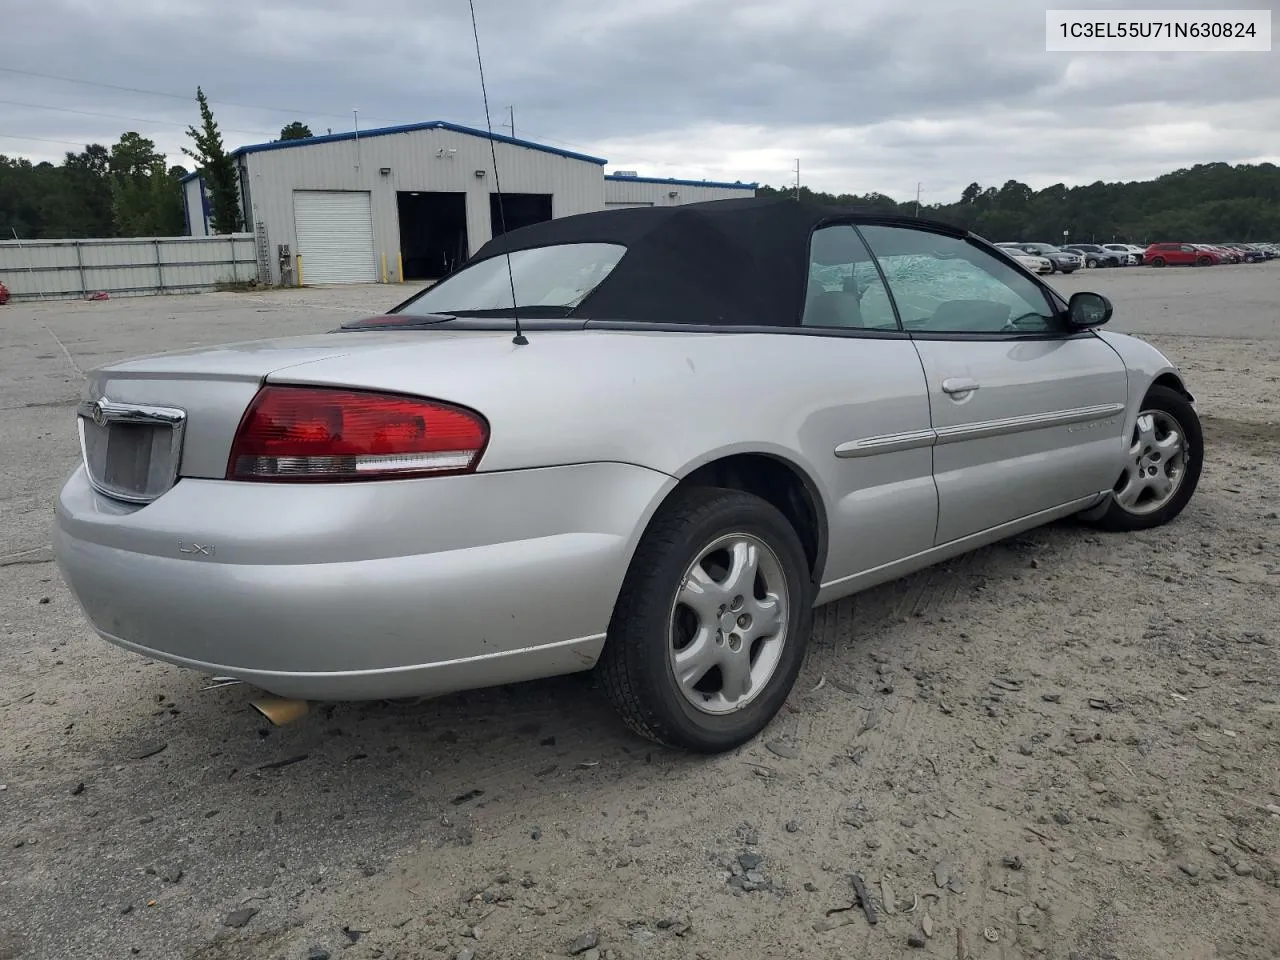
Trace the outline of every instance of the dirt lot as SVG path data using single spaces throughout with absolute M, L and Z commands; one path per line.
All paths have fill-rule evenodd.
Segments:
M 1280 263 L 1208 269 L 1092 271 L 1060 281 L 1061 289 L 1099 288 L 1117 301 L 1116 329 L 1144 333 L 1183 366 L 1200 401 L 1209 445 L 1201 491 L 1181 520 L 1160 532 L 1112 538 L 1064 523 L 824 609 L 791 706 L 756 744 L 712 760 L 674 755 L 631 738 L 583 676 L 408 705 L 340 705 L 274 730 L 250 709 L 245 687 L 203 692 L 204 678 L 120 653 L 92 637 L 49 559 L 46 531 L 57 486 L 77 459 L 71 408 L 84 368 L 127 355 L 255 336 L 320 330 L 395 301 L 403 291 L 366 289 L 9 306 L 0 310 L 0 818 L 0 958 L 484 958 L 584 956 L 589 958 L 886 957 L 1265 958 L 1280 954 L 1280 440 Z M 853 908 L 852 873 L 864 879 L 878 923 Z

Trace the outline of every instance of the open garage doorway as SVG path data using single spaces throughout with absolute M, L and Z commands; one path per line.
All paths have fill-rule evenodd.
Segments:
M 491 230 L 493 236 L 501 236 L 504 219 L 507 231 L 552 219 L 552 204 L 553 196 L 549 194 L 503 194 L 500 208 L 498 194 L 490 193 Z
M 466 220 L 466 194 L 459 192 L 397 192 L 401 256 L 405 280 L 438 280 L 460 265 L 468 257 L 468 240 Z

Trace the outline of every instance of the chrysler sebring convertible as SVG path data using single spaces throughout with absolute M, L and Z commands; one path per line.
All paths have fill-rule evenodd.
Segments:
M 451 276 L 389 311 L 324 334 L 197 349 L 116 363 L 92 372 L 76 418 L 83 457 L 58 497 L 54 537 L 59 567 L 94 628 L 107 641 L 146 657 L 242 680 L 274 694 L 317 701 L 422 697 L 591 669 L 631 729 L 660 743 L 701 752 L 725 751 L 755 736 L 779 710 L 801 669 L 815 607 L 1037 526 L 1068 517 L 1117 533 L 1169 523 L 1191 500 L 1202 468 L 1202 434 L 1193 398 L 1174 364 L 1142 340 L 1104 331 L 1113 305 L 1094 292 L 1064 297 L 993 245 L 952 226 L 769 198 L 595 212 L 528 226 L 491 240 Z

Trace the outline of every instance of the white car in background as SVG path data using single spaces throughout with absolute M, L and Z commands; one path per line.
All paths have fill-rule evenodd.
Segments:
M 1123 257 L 1122 264 L 1128 266 L 1141 265 L 1145 251 L 1143 248 L 1136 248 L 1132 245 L 1118 243 L 1102 244 L 1103 249 L 1117 253 Z
M 1012 257 L 1029 270 L 1037 274 L 1050 274 L 1054 272 L 1054 265 L 1049 259 L 1029 253 L 1020 247 L 1010 243 L 1002 243 L 995 245 L 1001 250 Z

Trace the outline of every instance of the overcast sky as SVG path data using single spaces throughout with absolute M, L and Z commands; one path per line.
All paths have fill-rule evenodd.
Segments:
M 969 181 L 995 186 L 1012 177 L 1038 188 L 1057 182 L 1142 179 L 1198 162 L 1280 162 L 1280 53 L 1188 54 L 1091 54 L 1045 53 L 1045 8 L 1250 8 L 1275 9 L 1280 0 L 1178 0 L 1080 3 L 1008 0 L 475 0 L 495 130 L 514 104 L 516 135 L 590 153 L 643 174 L 793 184 L 796 157 L 804 184 L 815 189 L 913 197 L 920 181 L 924 201 L 952 201 Z M 0 153 L 53 160 L 87 142 L 113 143 L 124 129 L 141 131 L 180 164 L 185 126 L 197 118 L 193 90 L 202 84 L 230 147 L 276 138 L 283 123 L 302 119 L 317 133 L 351 130 L 354 107 L 363 127 L 437 119 L 482 126 L 484 119 L 467 0 L 264 0 L 232 6 L 218 0 L 16 0 L 6 6 L 0 76 Z

